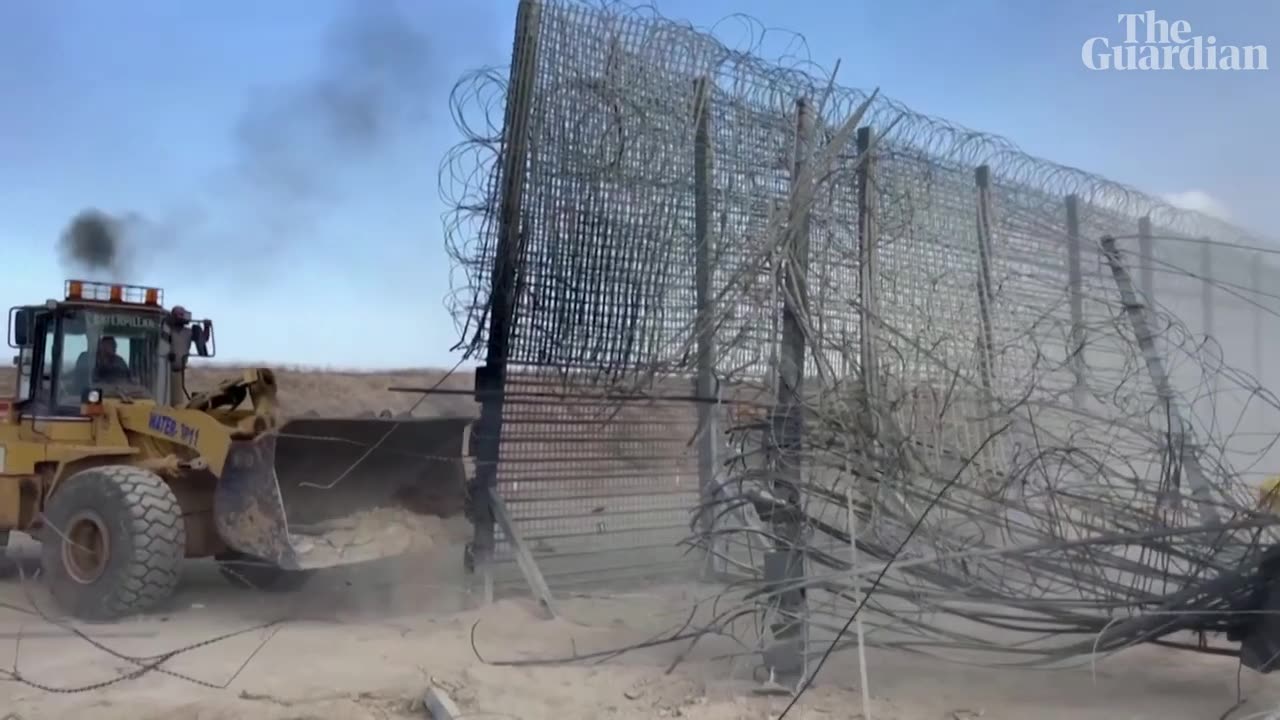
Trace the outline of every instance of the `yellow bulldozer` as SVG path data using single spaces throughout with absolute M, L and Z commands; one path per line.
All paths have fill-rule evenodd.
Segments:
M 470 419 L 465 417 L 280 418 L 273 371 L 253 368 L 207 392 L 188 394 L 185 381 L 189 357 L 215 357 L 212 321 L 195 319 L 181 305 L 166 310 L 160 288 L 69 280 L 62 299 L 10 309 L 8 342 L 17 352 L 17 384 L 12 398 L 0 398 L 0 555 L 12 530 L 27 533 L 41 542 L 41 573 L 56 603 L 76 618 L 108 620 L 153 609 L 175 592 L 185 558 L 214 557 L 231 583 L 265 590 L 297 588 L 318 568 L 375 560 L 425 547 L 444 520 L 461 517 L 465 506 L 466 472 L 463 462 Z

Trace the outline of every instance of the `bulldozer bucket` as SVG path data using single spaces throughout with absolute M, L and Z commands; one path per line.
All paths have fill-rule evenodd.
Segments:
M 230 548 L 289 570 L 311 569 L 374 560 L 430 547 L 444 536 L 455 540 L 463 521 L 467 474 L 464 462 L 470 418 L 299 418 L 253 440 L 234 442 L 214 496 L 215 527 Z

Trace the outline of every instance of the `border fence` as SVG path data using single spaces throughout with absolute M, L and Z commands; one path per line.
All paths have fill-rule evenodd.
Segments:
M 1085 172 L 1028 156 L 1006 140 L 917 113 L 882 95 L 840 87 L 818 69 L 798 60 L 772 63 L 646 9 L 558 0 L 520 0 L 510 74 L 481 71 L 457 86 L 453 110 L 468 138 L 446 162 L 455 179 L 450 247 L 463 276 L 454 307 L 467 348 L 486 362 L 477 373 L 476 493 L 493 489 L 552 585 L 626 575 L 672 576 L 707 562 L 680 542 L 693 538 L 717 558 L 717 568 L 768 576 L 775 561 L 740 555 L 749 544 L 767 554 L 797 547 L 834 557 L 842 541 L 843 493 L 858 490 L 858 520 L 891 547 L 922 510 L 902 489 L 888 491 L 886 457 L 912 445 L 914 475 L 942 478 L 965 472 L 965 484 L 1003 483 L 982 502 L 1005 499 L 1011 477 L 1034 471 L 1048 478 L 1045 433 L 1057 438 L 1058 473 L 1095 477 L 1114 472 L 1157 495 L 1199 471 L 1213 479 L 1189 490 L 1201 509 L 1247 505 L 1257 478 L 1280 472 L 1277 401 L 1267 389 L 1280 283 L 1271 246 L 1240 229 Z M 1040 523 L 1024 477 L 1017 513 L 1058 542 L 1121 517 L 1095 495 L 1070 509 L 1075 535 Z M 715 504 L 751 476 L 766 477 L 774 498 L 749 497 L 755 532 L 717 530 L 731 513 Z M 500 522 L 478 509 L 476 553 L 503 561 L 514 553 Z M 963 546 L 956 508 L 932 529 L 934 550 Z M 795 505 L 802 494 L 812 503 L 802 519 L 765 506 Z M 1169 474 L 1169 448 L 1184 445 L 1196 451 L 1175 453 L 1187 470 Z M 1105 502 L 1134 506 L 1136 496 L 1113 490 Z M 749 540 L 716 552 L 731 537 Z M 1015 429 L 992 431 L 1000 417 Z

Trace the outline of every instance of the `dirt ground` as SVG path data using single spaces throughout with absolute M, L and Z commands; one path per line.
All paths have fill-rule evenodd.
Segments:
M 691 583 L 592 589 L 592 593 L 560 596 L 561 619 L 545 621 L 520 591 L 485 608 L 472 608 L 463 590 L 460 549 L 452 546 L 427 555 L 323 572 L 298 592 L 263 594 L 232 588 L 209 562 L 189 562 L 182 587 L 169 607 L 146 617 L 105 625 L 75 625 L 41 616 L 54 612 L 38 580 L 0 579 L 0 668 L 18 674 L 22 682 L 0 680 L 0 720 L 40 720 L 57 718 L 218 720 L 247 717 L 281 720 L 351 720 L 429 717 L 421 698 L 432 685 L 452 695 L 468 720 L 582 720 L 681 717 L 696 720 L 764 720 L 778 717 L 787 700 L 755 695 L 751 669 L 734 643 L 720 638 L 702 641 L 668 673 L 687 644 L 658 645 L 596 662 L 550 662 L 646 641 L 681 626 L 696 603 L 721 591 L 720 587 Z M 1053 671 L 999 671 L 874 650 L 868 652 L 873 718 L 906 720 L 1034 719 L 1111 720 L 1219 718 L 1243 696 L 1250 701 L 1229 715 L 1234 720 L 1280 710 L 1280 682 L 1243 671 L 1232 660 L 1145 648 L 1101 660 L 1096 667 Z M 287 413 L 351 414 L 409 410 L 420 396 L 385 392 L 389 385 L 429 386 L 442 380 L 439 370 L 372 373 L 280 369 L 281 401 Z M 862 717 L 856 655 L 835 655 L 788 718 L 839 719 Z M 466 395 L 436 395 L 416 407 L 416 415 L 473 413 L 474 405 Z M 203 389 L 238 371 L 238 367 L 193 368 L 189 389 Z M 470 372 L 447 378 L 442 387 L 469 389 Z M 74 635 L 67 627 L 78 627 L 98 644 Z M 29 543 L 14 550 L 31 557 Z
M 683 623 L 694 603 L 721 590 L 694 582 L 560 597 L 561 619 L 546 621 L 520 593 L 483 608 L 468 608 L 456 547 L 433 554 L 322 574 L 293 594 L 262 594 L 231 588 L 208 563 L 193 562 L 171 607 L 147 617 L 112 624 L 79 625 L 100 647 L 39 616 L 52 611 L 37 580 L 0 580 L 0 668 L 17 671 L 26 683 L 0 681 L 0 716 L 28 720 L 64 718 L 218 720 L 248 717 L 281 720 L 352 720 L 430 717 L 420 699 L 433 684 L 453 697 L 466 719 L 581 720 L 681 717 L 696 720 L 764 720 L 778 717 L 786 699 L 754 695 L 749 665 L 729 657 L 739 649 L 723 638 L 701 642 L 669 675 L 665 671 L 688 644 L 661 645 L 597 662 L 558 662 L 505 666 L 500 661 L 551 661 L 634 644 L 672 631 Z M 997 671 L 872 650 L 868 655 L 873 717 L 903 720 L 1037 719 L 1064 720 L 1213 719 L 1237 703 L 1237 669 L 1234 661 L 1150 648 L 1101 660 L 1095 670 Z M 862 716 L 855 655 L 836 655 L 789 718 L 835 720 Z M 1238 718 L 1280 707 L 1277 683 L 1246 671 L 1240 677 L 1241 693 L 1252 701 L 1230 717 Z M 167 653 L 176 653 L 156 670 L 142 672 Z

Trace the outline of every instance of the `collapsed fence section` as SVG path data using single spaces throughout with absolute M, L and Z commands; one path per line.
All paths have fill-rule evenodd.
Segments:
M 1085 173 L 1027 156 L 1005 141 L 913 112 L 877 94 L 845 89 L 799 68 L 775 66 L 646 11 L 554 1 L 521 0 L 511 74 L 502 93 L 485 93 L 496 77 L 485 76 L 475 97 L 500 96 L 505 118 L 473 133 L 466 149 L 490 153 L 457 215 L 468 247 L 454 248 L 470 282 L 458 308 L 473 350 L 483 349 L 475 492 L 498 492 L 537 558 L 601 578 L 614 572 L 682 572 L 700 563 L 674 551 L 689 539 L 766 591 L 771 665 L 797 668 L 810 655 L 809 629 L 836 629 L 851 612 L 849 544 L 884 570 L 868 609 L 879 621 L 882 645 L 1011 647 L 977 633 L 994 625 L 1060 629 L 1036 651 L 1058 658 L 1123 614 L 1187 603 L 1206 579 L 1245 569 L 1269 520 L 1254 513 L 1250 481 L 1280 460 L 1273 450 L 1280 404 L 1241 364 L 1264 372 L 1265 327 L 1280 328 L 1266 288 L 1280 277 L 1273 265 L 1208 242 L 1259 246 L 1238 229 Z M 477 548 L 502 557 L 510 541 L 477 510 Z M 1136 621 L 1120 624 L 1112 647 L 1171 630 Z M 958 616 L 976 627 L 960 632 L 931 617 Z M 579 556 L 628 558 L 589 567 Z M 1243 426 L 1258 428 L 1253 443 L 1241 441 Z M 1206 625 L 1193 611 L 1181 627 Z

